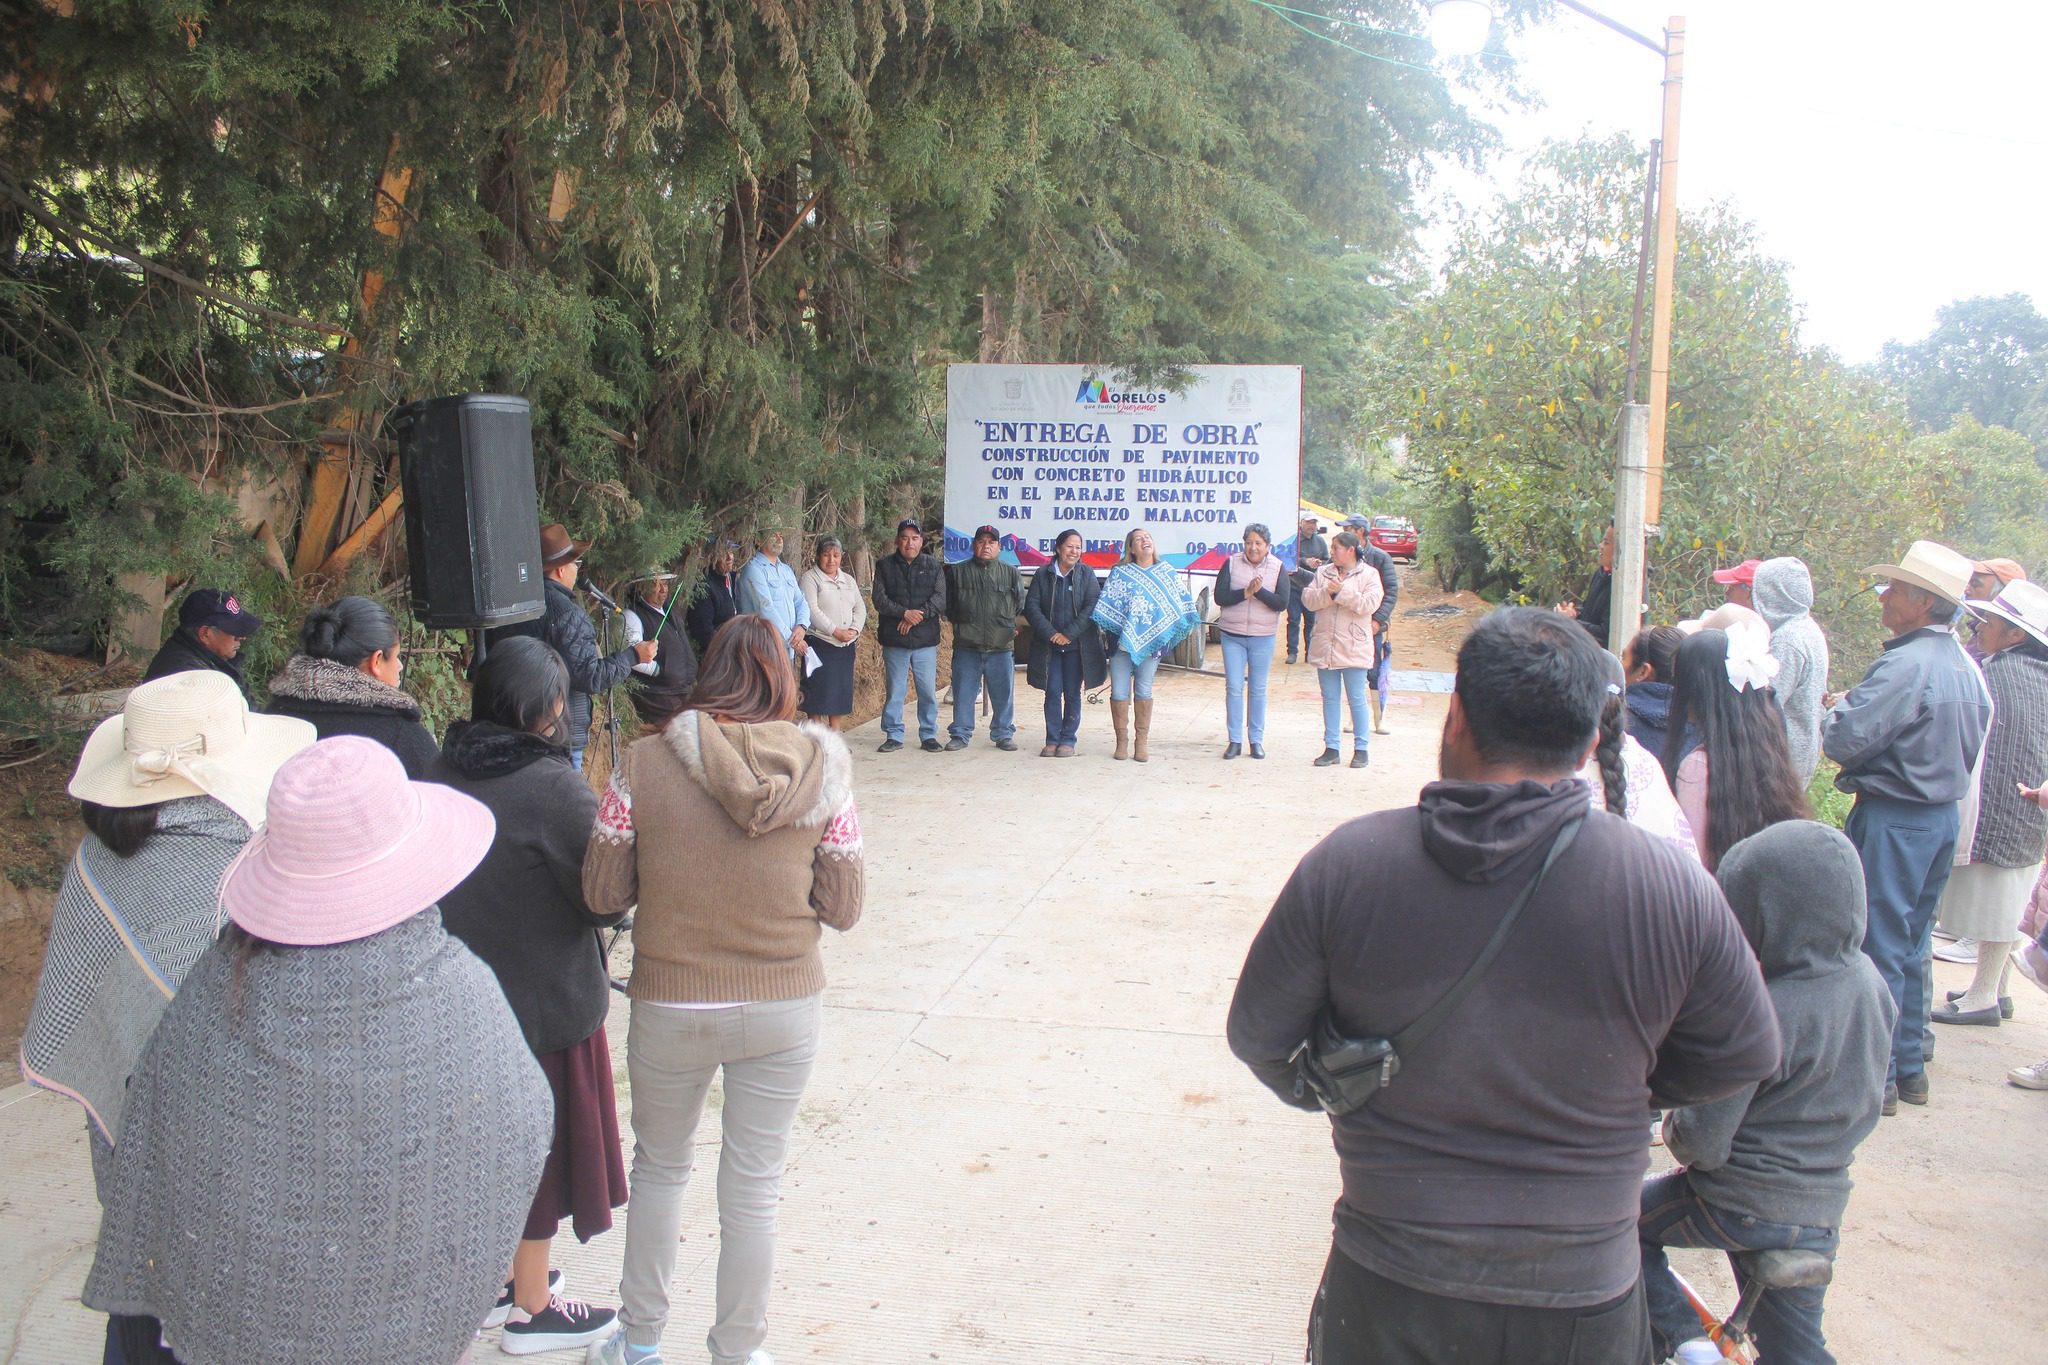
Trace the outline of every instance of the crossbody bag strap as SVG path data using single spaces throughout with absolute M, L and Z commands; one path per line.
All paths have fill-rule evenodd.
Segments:
M 1553 865 L 1572 844 L 1584 821 L 1583 814 L 1572 818 L 1558 831 L 1542 863 L 1503 916 L 1482 952 L 1445 996 L 1392 1039 L 1395 1056 L 1404 1060 L 1464 999 L 1477 984 L 1502 950 L 1512 930 Z

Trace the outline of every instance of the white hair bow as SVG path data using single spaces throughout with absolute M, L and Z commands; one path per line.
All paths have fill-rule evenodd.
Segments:
M 1738 621 L 1730 624 L 1726 631 L 1728 642 L 1726 668 L 1730 683 L 1738 692 L 1751 688 L 1762 690 L 1770 684 L 1779 670 L 1779 661 L 1769 653 L 1770 634 L 1767 627 L 1753 621 Z

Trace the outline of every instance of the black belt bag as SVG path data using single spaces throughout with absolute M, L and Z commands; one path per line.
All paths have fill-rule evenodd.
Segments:
M 1292 1057 L 1296 1069 L 1295 1098 L 1313 1093 L 1324 1110 L 1337 1117 L 1362 1109 L 1401 1070 L 1401 1061 L 1461 1003 L 1495 961 L 1513 928 L 1554 863 L 1573 842 L 1586 817 L 1574 816 L 1559 830 L 1540 866 L 1503 916 L 1483 951 L 1444 997 L 1392 1039 L 1380 1037 L 1356 1039 L 1346 1037 L 1338 1030 L 1327 1006 L 1318 1018 L 1314 1033 L 1299 1046 Z

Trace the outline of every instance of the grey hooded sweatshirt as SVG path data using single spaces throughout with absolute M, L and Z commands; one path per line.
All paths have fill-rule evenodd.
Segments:
M 1770 652 L 1780 665 L 1773 687 L 1786 720 L 1790 755 L 1802 785 L 1814 776 L 1820 753 L 1820 727 L 1830 662 L 1827 641 L 1810 613 L 1814 597 L 1808 566 L 1796 557 L 1776 557 L 1757 567 L 1752 587 L 1753 604 L 1771 628 Z
M 1770 1222 L 1829 1228 L 1839 1226 L 1852 1185 L 1847 1169 L 1858 1145 L 1878 1121 L 1897 1010 L 1882 979 L 1861 948 L 1866 922 L 1865 884 L 1858 853 L 1845 836 L 1814 820 L 1775 824 L 1732 847 L 1719 864 L 1718 878 L 1745 936 L 1757 952 L 1784 1045 L 1776 1073 L 1721 1100 L 1673 1112 L 1669 1150 L 1687 1168 L 1696 1193 L 1716 1207 Z

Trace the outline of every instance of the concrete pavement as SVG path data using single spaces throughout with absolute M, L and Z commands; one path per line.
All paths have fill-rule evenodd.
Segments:
M 1245 947 L 1298 856 L 1343 818 L 1409 800 L 1434 771 L 1442 696 L 1399 695 L 1367 771 L 1308 766 L 1321 744 L 1312 670 L 1276 667 L 1268 761 L 1224 762 L 1220 679 L 1162 673 L 1150 764 L 1111 762 L 1106 705 L 1088 706 L 1076 759 L 1039 759 L 1038 694 L 1019 684 L 1021 753 L 998 753 L 981 733 L 966 753 L 876 755 L 873 725 L 851 734 L 869 866 L 867 918 L 848 936 L 827 935 L 826 1035 L 792 1148 L 768 1347 L 780 1360 L 895 1365 L 929 1362 L 1268 1365 L 1301 1360 L 1307 1307 L 1325 1252 L 1337 1179 L 1326 1123 L 1277 1103 L 1227 1053 L 1221 1028 Z M 1844 1361 L 2033 1358 L 2048 1322 L 2035 1293 L 2044 1239 L 2027 1190 L 2048 1097 L 2002 1086 L 2002 1067 L 2048 1054 L 2048 1001 L 2032 996 L 2006 1030 L 1952 1029 L 1935 1076 L 1934 1107 L 1889 1120 L 1866 1148 L 1828 1323 Z M 78 1110 L 63 1100 L 17 1090 L 0 1094 L 0 1364 L 97 1361 L 100 1321 L 76 1305 L 97 1218 Z M 703 1361 L 717 1244 L 709 1118 L 683 1233 L 666 1359 Z M 575 1295 L 614 1303 L 621 1234 L 579 1246 L 565 1233 L 556 1253 Z M 623 1111 L 628 1109 L 623 1001 L 610 1025 Z M 1726 1286 L 1711 1256 L 1690 1254 L 1680 1268 Z M 1968 1266 L 1931 1264 L 1932 1251 L 1971 1256 Z

